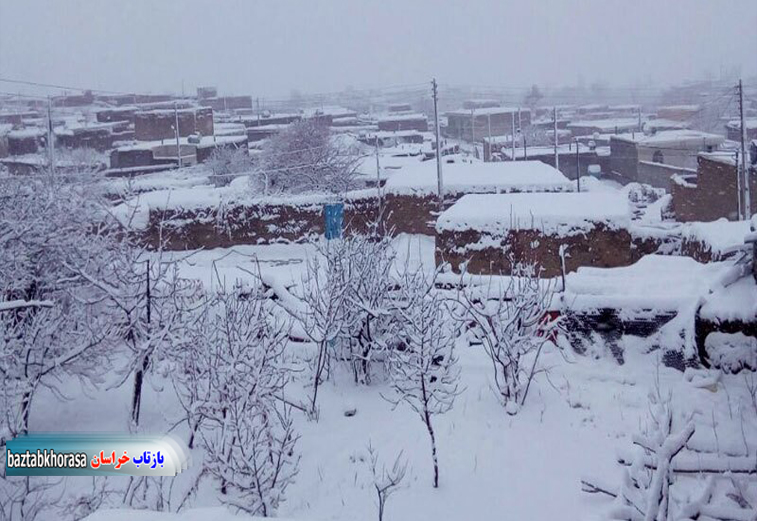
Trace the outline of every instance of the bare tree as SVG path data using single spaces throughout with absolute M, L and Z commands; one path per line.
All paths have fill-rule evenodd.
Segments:
M 456 315 L 459 321 L 472 323 L 492 364 L 495 391 L 509 414 L 515 414 L 525 402 L 532 381 L 539 370 L 539 358 L 543 347 L 556 323 L 548 314 L 552 298 L 552 286 L 538 279 L 536 266 L 512 262 L 513 268 L 512 274 L 503 284 L 492 278 L 487 286 L 467 286 L 461 281 Z
M 280 133 L 270 139 L 263 150 L 256 176 L 262 177 L 266 192 L 283 192 L 290 193 L 313 192 L 341 193 L 350 189 L 354 183 L 359 157 L 357 149 L 354 145 L 347 143 L 343 136 L 332 136 L 329 127 L 319 118 L 311 118 L 293 123 Z
M 352 236 L 346 239 L 329 255 L 349 259 L 348 282 L 349 289 L 349 300 L 347 324 L 351 328 L 346 339 L 350 347 L 350 358 L 356 383 L 370 384 L 372 377 L 372 362 L 378 357 L 384 357 L 396 344 L 397 323 L 394 302 L 397 291 L 397 282 L 391 272 L 397 256 L 389 237 L 373 238 L 362 236 Z
M 246 148 L 233 146 L 219 146 L 212 152 L 210 157 L 205 163 L 212 173 L 209 177 L 214 186 L 219 187 L 227 185 L 237 176 L 251 171 L 253 166 L 248 150 Z
M 197 333 L 192 336 L 195 357 L 199 359 L 200 375 L 190 375 L 187 386 L 200 385 L 206 394 L 194 404 L 195 418 L 189 420 L 200 434 L 206 453 L 205 469 L 220 480 L 223 501 L 253 515 L 269 516 L 274 514 L 297 470 L 298 458 L 294 452 L 297 441 L 285 396 L 285 388 L 291 377 L 291 369 L 284 361 L 284 350 L 288 336 L 288 326 L 273 318 L 260 295 L 241 295 L 237 292 L 218 294 L 208 302 L 199 320 Z M 202 393 L 194 391 L 193 396 L 198 397 Z
M 391 468 L 384 466 L 379 467 L 379 456 L 377 451 L 369 444 L 368 451 L 370 462 L 370 468 L 372 476 L 372 483 L 377 496 L 378 512 L 378 520 L 383 521 L 385 511 L 386 503 L 390 496 L 400 488 L 407 472 L 407 461 L 404 460 L 402 452 L 398 454 Z
M 455 337 L 444 302 L 439 294 L 432 292 L 433 284 L 420 270 L 415 272 L 405 272 L 401 281 L 400 294 L 402 295 L 397 307 L 400 318 L 398 335 L 401 345 L 390 351 L 390 375 L 393 394 L 384 398 L 396 406 L 403 402 L 416 412 L 425 425 L 430 439 L 433 464 L 433 486 L 438 488 L 439 476 L 436 436 L 433 425 L 433 416 L 449 412 L 459 392 L 459 371 L 454 351 Z
M 106 343 L 105 318 L 97 314 L 95 305 L 80 300 L 81 295 L 92 295 L 95 288 L 68 266 L 92 259 L 99 263 L 113 244 L 113 228 L 100 220 L 96 210 L 76 187 L 51 178 L 45 181 L 5 179 L 0 185 L 0 404 L 0 447 L 7 440 L 29 430 L 31 413 L 38 393 L 43 387 L 60 398 L 63 383 L 75 379 L 94 386 L 102 381 L 99 366 Z M 0 491 L 0 512 L 4 519 L 31 519 L 53 507 L 57 500 L 55 492 L 61 481 L 38 477 L 10 478 L 3 473 L 3 486 Z

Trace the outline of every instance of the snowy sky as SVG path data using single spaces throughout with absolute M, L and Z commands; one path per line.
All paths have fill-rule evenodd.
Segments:
M 433 75 L 445 83 L 520 87 L 534 83 L 547 86 L 587 84 L 600 80 L 616 86 L 666 84 L 709 74 L 717 78 L 723 70 L 737 70 L 745 77 L 757 75 L 757 1 L 753 0 L 532 0 L 290 0 L 0 0 L 0 77 L 103 89 L 148 92 L 181 91 L 182 79 L 188 92 L 201 84 L 217 85 L 222 92 L 287 97 L 294 88 L 304 93 L 331 92 L 350 86 L 361 88 L 427 82 Z M 19 87 L 0 83 L 0 91 L 19 91 Z

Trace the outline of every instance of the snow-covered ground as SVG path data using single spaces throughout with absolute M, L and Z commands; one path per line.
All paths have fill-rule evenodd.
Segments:
M 383 463 L 390 464 L 400 452 L 408 463 L 408 474 L 401 489 L 388 501 L 385 519 L 397 521 L 532 519 L 605 519 L 610 498 L 582 494 L 580 480 L 586 476 L 620 485 L 622 470 L 616 462 L 616 451 L 631 449 L 631 436 L 639 431 L 649 411 L 650 395 L 672 393 L 675 410 L 682 415 L 696 413 L 697 432 L 691 442 L 740 455 L 757 455 L 757 409 L 752 404 L 743 375 L 723 375 L 715 386 L 701 387 L 686 380 L 681 373 L 658 364 L 657 352 L 646 353 L 647 346 L 637 338 L 623 337 L 627 362 L 620 367 L 610 355 L 596 359 L 561 352 L 550 343 L 541 360 L 549 372 L 538 377 L 525 407 L 515 416 L 507 415 L 491 387 L 491 364 L 480 346 L 470 346 L 462 338 L 457 341 L 463 391 L 449 413 L 435 417 L 439 453 L 440 487 L 433 489 L 430 448 L 425 426 L 408 407 L 393 408 L 383 397 L 390 389 L 380 380 L 369 386 L 356 386 L 347 370 L 338 370 L 322 389 L 318 422 L 296 415 L 295 422 L 300 438 L 296 449 L 302 456 L 295 482 L 288 490 L 277 516 L 294 520 L 338 520 L 377 519 L 375 497 L 368 466 L 368 445 L 376 449 Z M 260 272 L 285 283 L 300 281 L 308 256 L 317 254 L 310 245 L 275 245 L 199 251 L 181 261 L 181 273 L 211 287 L 219 281 L 229 283 L 241 279 L 250 282 L 259 265 Z M 34 431 L 123 431 L 128 428 L 130 384 L 94 390 L 72 383 L 66 387 L 63 402 L 45 390 L 36 401 L 31 422 Z M 162 433 L 172 428 L 180 437 L 188 434 L 168 377 L 157 375 L 148 383 L 143 400 L 143 428 Z M 102 511 L 88 518 L 92 521 L 131 519 L 138 521 L 194 521 L 200 519 L 251 519 L 243 516 L 234 517 L 224 509 L 202 510 L 218 505 L 217 483 L 205 480 L 193 505 L 181 515 Z M 410 265 L 433 269 L 433 238 L 403 235 L 394 241 L 403 266 L 406 255 Z M 111 367 L 102 367 L 104 379 L 113 386 L 119 381 L 114 369 L 121 364 L 116 356 Z M 70 480 L 68 493 L 92 486 L 89 479 Z M 702 480 L 689 477 L 693 489 Z M 195 462 L 202 457 L 195 448 Z

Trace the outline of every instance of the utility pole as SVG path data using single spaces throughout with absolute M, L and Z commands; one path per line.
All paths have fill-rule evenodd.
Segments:
M 443 211 L 443 201 L 444 197 L 443 190 L 442 162 L 441 158 L 442 152 L 442 147 L 440 139 L 438 109 L 438 94 L 437 83 L 434 77 L 432 81 L 432 88 L 434 112 L 434 120 L 436 144 L 436 151 L 437 175 L 438 187 L 439 211 Z
M 641 133 L 643 131 L 642 124 L 641 111 L 641 107 L 639 107 L 637 111 L 638 115 L 638 131 Z
M 261 117 L 260 108 L 260 103 L 259 98 L 260 97 L 256 98 L 256 103 L 257 121 L 257 125 L 259 128 L 261 121 L 260 122 Z
M 553 107 L 553 122 L 554 144 L 554 155 L 555 169 L 559 170 L 559 164 L 558 143 L 557 122 L 557 118 L 556 107 Z
M 176 147 L 178 163 L 178 168 L 182 168 L 182 161 L 180 143 L 179 121 L 177 104 L 175 100 L 174 103 L 175 127 Z
M 471 109 L 471 142 L 474 146 L 475 149 L 475 120 L 474 113 L 475 109 Z
M 378 139 L 378 134 L 375 137 L 375 148 L 376 170 L 377 193 L 378 199 L 377 226 L 377 231 L 381 236 L 382 205 L 381 181 L 380 168 L 379 148 Z
M 515 161 L 515 115 L 514 111 L 511 111 L 511 160 Z
M 737 185 L 737 210 L 738 220 L 743 220 L 742 202 L 742 185 L 739 164 L 739 152 L 735 150 L 735 160 L 734 164 L 736 169 Z
M 55 163 L 54 140 L 54 132 L 52 116 L 52 103 L 51 98 L 49 95 L 48 98 L 48 152 L 50 168 L 51 175 L 55 175 L 56 167 Z
M 580 163 L 579 147 L 579 143 L 577 139 L 576 140 L 576 165 L 577 187 L 577 192 L 581 192 L 580 185 L 580 168 L 579 161 Z
M 489 150 L 488 157 L 485 153 L 484 156 L 484 160 L 487 161 L 491 161 L 491 149 L 492 145 L 491 124 L 491 114 L 487 114 L 488 136 L 488 152 Z
M 739 92 L 739 105 L 740 115 L 741 137 L 741 170 L 743 181 L 743 197 L 744 201 L 743 205 L 744 211 L 744 219 L 748 220 L 752 218 L 751 209 L 750 182 L 747 162 L 746 149 L 746 130 L 744 114 L 743 87 L 742 82 L 743 81 L 739 80 L 738 88 Z

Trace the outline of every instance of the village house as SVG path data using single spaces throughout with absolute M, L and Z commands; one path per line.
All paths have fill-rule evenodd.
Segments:
M 734 120 L 728 122 L 725 126 L 727 135 L 727 139 L 734 141 L 740 141 L 742 137 L 740 120 Z M 745 118 L 746 136 L 747 140 L 752 140 L 757 139 L 757 118 Z
M 44 147 L 46 135 L 46 130 L 39 127 L 27 127 L 25 128 L 12 130 L 6 134 L 7 142 L 7 147 L 8 155 L 13 156 L 31 154 L 35 154 L 40 148 Z
M 378 130 L 383 131 L 400 131 L 413 130 L 423 132 L 427 132 L 429 128 L 428 124 L 428 120 L 425 115 L 417 113 L 399 113 L 397 114 L 389 114 L 378 118 L 377 122 Z
M 719 135 L 690 130 L 671 130 L 656 133 L 652 135 L 639 134 L 610 136 L 610 167 L 613 178 L 621 183 L 636 182 L 648 184 L 671 191 L 671 178 L 674 174 L 683 175 L 695 173 L 697 166 L 697 154 L 701 152 L 713 152 L 723 143 L 724 138 Z
M 567 129 L 571 131 L 574 136 L 591 136 L 595 134 L 616 134 L 635 131 L 640 132 L 640 122 L 639 118 L 611 118 L 609 119 L 585 120 L 579 120 L 573 121 L 567 125 Z
M 139 142 L 115 148 L 110 155 L 110 166 L 109 175 L 114 175 L 126 173 L 142 172 L 173 168 L 178 165 L 180 153 L 182 166 L 192 165 L 206 161 L 216 148 L 238 148 L 247 149 L 248 144 L 246 135 L 228 135 L 226 136 L 202 136 L 198 139 L 191 137 L 180 138 L 178 152 L 176 142 L 164 141 Z
M 101 123 L 122 122 L 127 122 L 133 126 L 135 119 L 135 114 L 138 109 L 134 106 L 124 106 L 122 107 L 117 107 L 98 110 L 96 113 L 96 120 Z
M 698 154 L 696 172 L 692 174 L 674 176 L 671 190 L 672 198 L 672 207 L 676 220 L 684 222 L 693 221 L 713 221 L 723 218 L 737 221 L 738 213 L 738 187 L 736 157 L 734 153 L 728 152 L 714 152 Z M 750 197 L 752 210 L 757 212 L 757 162 L 751 164 L 750 175 Z M 752 158 L 757 161 L 757 143 L 752 143 Z
M 698 105 L 674 105 L 670 106 L 662 106 L 657 109 L 657 118 L 679 121 L 688 121 L 695 117 L 701 111 L 701 107 Z
M 584 176 L 595 170 L 607 170 L 609 164 L 597 155 L 596 150 L 586 145 L 578 143 L 559 144 L 557 148 L 558 160 L 558 170 L 569 179 L 576 179 L 579 173 Z M 539 161 L 553 167 L 555 166 L 555 146 L 516 147 L 514 154 L 511 147 L 504 145 L 499 148 L 497 155 L 504 161 Z
M 193 134 L 199 134 L 203 136 L 210 136 L 214 135 L 213 124 L 213 109 L 206 107 L 190 107 L 177 109 L 162 108 L 151 110 L 139 111 L 135 113 L 135 139 L 142 141 L 150 141 L 175 138 L 176 133 L 174 127 L 178 116 L 178 132 L 180 137 L 186 137 Z
M 302 119 L 302 115 L 298 113 L 271 113 L 268 111 L 263 111 L 259 114 L 242 116 L 238 117 L 235 121 L 243 124 L 248 128 L 261 126 L 286 125 L 298 121 Z
M 531 111 L 527 109 L 522 109 L 511 107 L 487 107 L 482 108 L 461 109 L 446 113 L 447 125 L 445 132 L 446 137 L 475 142 L 479 142 L 485 137 L 508 135 L 513 132 L 513 127 L 517 130 L 530 126 L 531 122 Z

